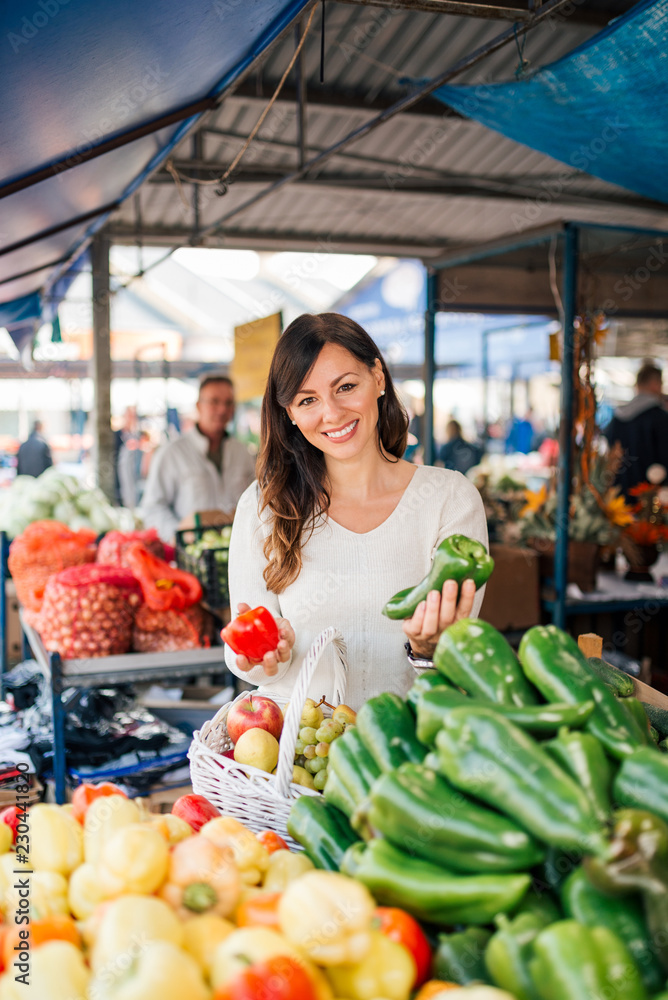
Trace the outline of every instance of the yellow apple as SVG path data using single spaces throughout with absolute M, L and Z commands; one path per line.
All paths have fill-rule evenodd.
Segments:
M 278 763 L 279 744 L 275 737 L 262 728 L 251 728 L 242 733 L 234 747 L 234 758 L 237 763 L 256 767 L 261 770 L 271 773 Z

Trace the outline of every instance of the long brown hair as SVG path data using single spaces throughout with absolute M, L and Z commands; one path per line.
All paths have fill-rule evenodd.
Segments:
M 293 426 L 286 410 L 303 384 L 324 346 L 331 343 L 343 347 L 372 371 L 378 358 L 385 378 L 385 394 L 378 399 L 379 411 L 377 427 L 378 443 L 381 454 L 402 458 L 407 442 L 408 417 L 397 395 L 390 375 L 378 347 L 367 333 L 354 321 L 336 312 L 316 315 L 304 314 L 293 321 L 280 337 L 273 356 L 261 409 L 261 445 L 257 469 L 261 498 L 259 511 L 271 511 L 271 531 L 264 542 L 264 552 L 267 559 L 263 577 L 270 592 L 280 593 L 297 578 L 302 566 L 302 546 L 313 531 L 317 518 L 328 510 L 330 501 L 324 455 Z

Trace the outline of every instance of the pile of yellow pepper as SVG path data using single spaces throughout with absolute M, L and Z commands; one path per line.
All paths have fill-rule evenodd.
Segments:
M 315 870 L 307 856 L 284 849 L 279 838 L 256 836 L 231 817 L 215 816 L 197 830 L 178 815 L 151 815 L 120 793 L 93 799 L 77 817 L 72 806 L 36 805 L 28 813 L 29 854 L 12 847 L 12 830 L 0 822 L 0 902 L 4 921 L 0 928 L 0 1000 L 257 1000 L 258 996 L 287 1000 L 409 1000 L 415 984 L 416 966 L 412 953 L 377 929 L 376 903 L 365 887 L 344 875 Z M 500 991 L 456 988 L 447 993 L 448 1000 L 504 1000 Z M 429 984 L 420 997 L 445 995 L 446 984 Z

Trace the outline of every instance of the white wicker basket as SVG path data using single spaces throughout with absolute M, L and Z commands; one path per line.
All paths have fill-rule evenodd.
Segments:
M 194 791 L 204 796 L 225 815 L 233 816 L 255 833 L 270 829 L 278 833 L 295 849 L 300 849 L 287 832 L 287 821 L 292 804 L 300 795 L 319 793 L 292 782 L 294 749 L 300 726 L 300 720 L 310 683 L 323 651 L 331 642 L 336 650 L 334 688 L 328 699 L 334 705 L 344 703 L 347 674 L 346 647 L 341 633 L 331 625 L 318 635 L 306 655 L 287 709 L 279 745 L 279 757 L 275 776 L 249 765 L 241 765 L 222 755 L 234 746 L 227 732 L 226 719 L 233 702 L 225 704 L 211 720 L 206 722 L 200 731 L 196 731 L 189 751 L 191 779 Z M 288 700 L 275 697 L 275 701 L 283 707 Z M 235 701 L 245 698 L 249 692 L 243 692 Z

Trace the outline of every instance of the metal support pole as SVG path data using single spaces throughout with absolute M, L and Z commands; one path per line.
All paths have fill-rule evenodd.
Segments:
M 93 310 L 93 367 L 95 400 L 94 404 L 95 424 L 94 429 L 96 481 L 109 500 L 113 500 L 115 491 L 114 440 L 111 424 L 110 386 L 111 382 L 110 320 L 109 239 L 105 234 L 99 232 L 93 239 L 91 246 Z
M 59 653 L 55 652 L 49 655 L 51 679 L 53 736 L 53 768 L 55 787 L 55 798 L 57 804 L 64 804 L 66 800 L 66 758 L 65 735 L 65 710 L 62 700 L 62 665 Z
M 5 694 L 4 681 L 8 666 L 7 604 L 6 581 L 6 561 L 9 547 L 7 533 L 3 530 L 0 534 L 0 700 L 4 700 Z
M 200 218 L 200 185 L 193 184 L 192 200 L 193 210 L 193 242 L 198 242 L 201 223 Z M 195 161 L 200 162 L 204 159 L 204 153 L 203 134 L 200 129 L 192 136 L 192 156 Z
M 303 169 L 307 156 L 306 92 L 306 78 L 303 61 L 303 48 L 298 55 L 295 67 L 297 103 L 297 126 L 298 160 L 299 169 Z M 302 25 L 299 20 L 295 26 L 295 46 L 299 45 L 302 35 Z
M 566 595 L 568 571 L 568 525 L 569 507 L 572 479 L 572 459 L 574 376 L 574 323 L 577 305 L 578 229 L 567 224 L 564 235 L 563 286 L 563 300 L 564 320 L 561 383 L 559 443 L 559 473 L 556 518 L 555 575 L 555 598 L 552 621 L 560 628 L 566 628 Z
M 434 422 L 433 387 L 435 376 L 435 318 L 438 300 L 438 273 L 430 272 L 427 278 L 427 306 L 425 314 L 425 330 L 423 375 L 425 391 L 424 402 L 424 465 L 433 465 L 435 457 L 434 450 Z
M 483 428 L 483 451 L 487 451 L 489 436 L 489 401 L 488 397 L 489 387 L 489 354 L 488 331 L 483 329 L 482 336 L 482 354 L 481 363 L 482 385 L 482 406 Z

